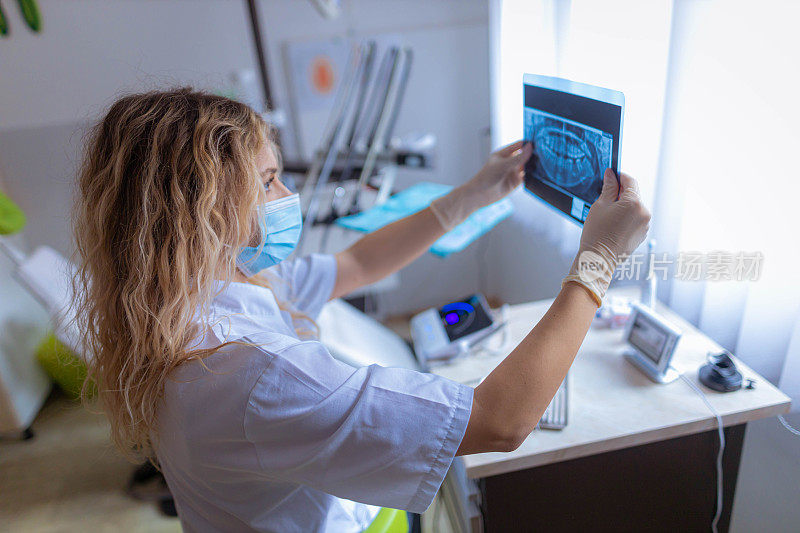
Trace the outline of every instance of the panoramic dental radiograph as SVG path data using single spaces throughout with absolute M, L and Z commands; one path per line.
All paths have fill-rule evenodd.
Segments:
M 541 180 L 548 181 L 578 196 L 596 196 L 603 182 L 598 182 L 595 178 L 611 165 L 612 149 L 612 136 L 602 131 L 546 113 L 526 108 L 525 124 L 526 128 L 526 137 L 532 140 L 535 155 L 529 162 L 528 167 L 535 177 Z

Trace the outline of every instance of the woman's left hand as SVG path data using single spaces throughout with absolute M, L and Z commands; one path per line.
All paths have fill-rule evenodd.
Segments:
M 478 209 L 500 200 L 509 194 L 521 184 L 524 178 L 524 166 L 533 152 L 531 144 L 520 140 L 504 147 L 492 153 L 484 166 L 474 177 L 445 196 L 437 199 L 430 206 L 442 225 L 448 231 L 459 224 L 473 212 Z
M 532 145 L 521 140 L 504 147 L 490 154 L 489 159 L 482 169 L 468 182 L 462 186 L 483 203 L 480 207 L 499 201 L 510 193 L 520 185 L 524 178 L 524 166 L 532 154 Z

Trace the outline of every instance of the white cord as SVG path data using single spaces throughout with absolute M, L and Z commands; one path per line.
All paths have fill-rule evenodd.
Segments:
M 797 429 L 788 424 L 788 423 L 783 416 L 784 415 L 778 415 L 777 418 L 782 425 L 790 432 L 797 436 L 800 436 L 800 430 Z
M 719 441 L 719 450 L 716 461 L 717 477 L 717 494 L 716 511 L 711 527 L 713 533 L 717 533 L 718 523 L 721 516 L 723 505 L 723 470 L 722 463 L 725 445 L 725 441 L 722 418 L 716 410 L 708 400 L 704 392 L 687 378 L 685 375 L 679 372 L 680 377 L 699 395 L 708 408 L 716 418 Z

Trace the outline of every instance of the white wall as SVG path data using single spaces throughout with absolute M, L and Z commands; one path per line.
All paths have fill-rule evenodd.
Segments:
M 71 249 L 68 219 L 70 192 L 85 124 L 95 119 L 120 93 L 186 83 L 216 91 L 230 89 L 230 75 L 236 70 L 256 68 L 245 2 L 228 0 L 93 0 L 40 0 L 44 31 L 36 36 L 23 26 L 13 4 L 5 10 L 12 26 L 12 37 L 0 40 L 0 61 L 5 75 L 0 76 L 0 170 L 5 171 L 8 192 L 19 202 L 31 220 L 26 236 L 30 244 L 49 244 L 67 253 Z M 343 16 L 333 21 L 324 20 L 308 2 L 296 0 L 263 0 L 258 4 L 268 49 L 271 80 L 278 107 L 287 102 L 281 48 L 286 40 L 311 40 L 337 36 L 363 37 L 392 34 L 415 50 L 415 64 L 395 133 L 415 131 L 433 132 L 440 139 L 435 171 L 402 171 L 397 182 L 400 189 L 422 179 L 454 184 L 469 178 L 480 166 L 484 153 L 480 134 L 489 125 L 487 8 L 485 0 L 352 0 L 343 2 Z M 398 291 L 382 299 L 389 313 L 413 309 L 473 290 L 477 276 L 476 251 L 474 247 L 445 261 L 427 256 L 401 273 L 411 287 L 423 286 L 424 291 Z M 431 276 L 440 273 L 443 281 L 426 287 Z
M 0 80 L 0 129 L 25 128 L 82 121 L 93 118 L 121 92 L 162 86 L 166 84 L 189 84 L 215 89 L 226 83 L 229 72 L 254 65 L 244 2 L 219 0 L 72 0 L 39 0 L 44 28 L 40 34 L 33 34 L 24 27 L 14 2 L 5 9 L 12 31 L 11 37 L 0 40 L 0 62 L 4 73 Z
M 72 185 L 86 124 L 93 121 L 120 93 L 188 83 L 212 90 L 223 88 L 232 70 L 252 67 L 253 63 L 244 3 L 221 0 L 155 0 L 147 2 L 132 0 L 74 0 L 69 2 L 46 0 L 39 2 L 44 27 L 40 34 L 33 34 L 24 27 L 16 5 L 7 6 L 6 13 L 12 32 L 10 37 L 0 40 L 0 61 L 4 74 L 0 79 L 0 170 L 5 176 L 6 190 L 28 214 L 29 224 L 24 234 L 30 245 L 48 244 L 65 253 L 71 252 L 69 217 Z
M 6 177 L 3 189 L 27 214 L 27 225 L 22 234 L 26 243 L 31 246 L 48 245 L 67 255 L 72 252 L 70 217 L 69 213 L 72 195 L 74 177 L 84 131 L 82 126 L 75 122 L 20 130 L 16 129 L 0 130 L 0 172 Z
M 414 50 L 414 64 L 395 134 L 400 135 L 414 131 L 434 133 L 438 139 L 435 168 L 433 172 L 401 170 L 398 179 L 398 189 L 423 180 L 454 184 L 469 178 L 481 165 L 487 149 L 481 135 L 489 125 L 489 108 L 487 4 L 485 0 L 471 0 L 455 2 L 439 0 L 344 0 L 341 17 L 333 21 L 322 20 L 309 2 L 283 1 L 264 2 L 261 16 L 266 28 L 269 58 L 277 107 L 287 107 L 287 95 L 281 47 L 288 41 L 322 40 L 334 37 L 396 37 L 402 45 L 409 46 Z M 460 297 L 475 291 L 478 277 L 478 247 L 474 246 L 445 260 L 426 255 L 401 272 L 401 288 L 386 294 L 380 300 L 383 313 L 405 312 Z M 312 146 L 320 134 L 313 131 L 303 131 L 303 145 Z

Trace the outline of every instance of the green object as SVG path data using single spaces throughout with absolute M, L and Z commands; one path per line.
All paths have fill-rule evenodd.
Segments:
M 408 523 L 407 513 L 401 510 L 386 508 L 381 508 L 376 517 L 370 525 L 363 533 L 408 533 L 409 528 Z
M 51 332 L 42 342 L 36 350 L 36 356 L 40 365 L 51 378 L 66 394 L 75 399 L 80 398 L 83 385 L 87 375 L 87 369 L 84 363 L 67 347 L 56 338 Z
M 37 33 L 41 31 L 41 17 L 36 0 L 17 0 L 24 19 L 29 28 L 34 32 Z
M 0 35 L 6 36 L 9 32 L 9 28 L 7 20 L 4 11 L 3 13 L 2 5 L 0 5 Z
M 26 219 L 22 210 L 6 195 L 0 191 L 0 235 L 8 235 L 16 233 L 22 230 L 26 223 Z

